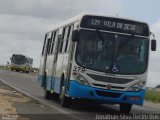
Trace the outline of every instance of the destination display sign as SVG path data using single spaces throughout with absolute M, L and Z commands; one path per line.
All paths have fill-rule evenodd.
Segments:
M 123 19 L 117 18 L 106 17 L 94 16 L 93 16 L 84 16 L 82 19 L 80 26 L 83 28 L 96 29 L 100 30 L 104 30 L 114 32 L 126 33 L 131 34 L 143 36 L 149 36 L 149 28 L 147 24 L 139 22 Z

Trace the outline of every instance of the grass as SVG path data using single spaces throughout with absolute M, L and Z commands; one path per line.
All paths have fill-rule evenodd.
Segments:
M 9 67 L 1 66 L 0 65 L 0 70 L 10 70 L 10 68 Z
M 7 70 L 11 71 L 10 67 L 0 66 L 0 70 Z M 34 72 L 33 70 L 29 72 L 31 73 L 29 74 L 36 75 L 38 74 L 38 72 Z
M 146 90 L 145 100 L 150 101 L 156 103 L 160 103 L 160 91 L 152 90 Z

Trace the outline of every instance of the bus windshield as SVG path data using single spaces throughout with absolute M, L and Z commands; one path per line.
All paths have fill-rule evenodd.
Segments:
M 76 55 L 75 57 L 77 64 L 86 68 L 103 72 L 108 72 L 119 74 L 140 74 L 146 71 L 148 62 L 148 54 L 149 40 L 146 38 L 132 36 L 132 37 L 128 35 L 116 34 L 104 32 L 91 31 L 87 30 L 80 30 L 80 37 L 77 46 Z
M 23 64 L 25 64 L 26 60 L 24 56 L 17 55 L 13 55 L 12 59 L 12 63 L 20 65 Z

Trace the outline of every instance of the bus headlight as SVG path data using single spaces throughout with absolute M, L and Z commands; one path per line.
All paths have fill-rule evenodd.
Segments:
M 142 82 L 139 82 L 129 88 L 128 91 L 138 91 L 142 90 L 145 85 L 145 81 L 140 81 Z
M 77 75 L 73 75 L 75 79 L 79 84 L 89 86 L 89 84 L 87 80 L 81 75 L 79 74 L 75 74 Z

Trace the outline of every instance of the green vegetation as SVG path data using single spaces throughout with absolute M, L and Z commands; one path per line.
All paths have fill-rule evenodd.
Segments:
M 9 70 L 11 68 L 8 66 L 4 66 L 0 65 L 0 69 L 3 70 Z
M 38 74 L 39 69 L 37 68 L 32 68 L 30 71 L 31 74 L 36 74 L 34 75 Z M 0 70 L 11 70 L 10 67 L 11 66 L 6 66 L 0 65 Z
M 156 90 L 146 90 L 145 100 L 157 103 L 160 103 L 160 91 Z

